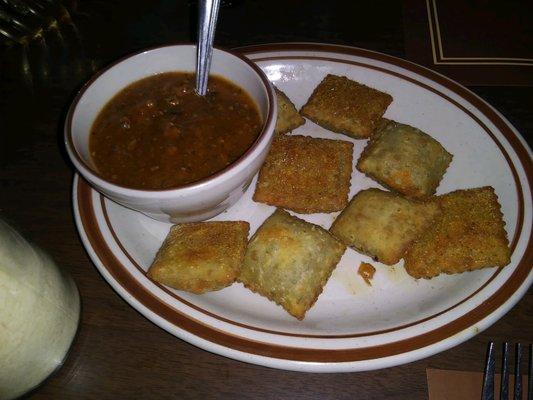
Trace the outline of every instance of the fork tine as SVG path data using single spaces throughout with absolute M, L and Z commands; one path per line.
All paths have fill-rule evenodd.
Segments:
M 484 374 L 483 385 L 481 400 L 494 400 L 494 383 L 495 361 L 494 342 L 489 342 L 487 357 Z
M 502 366 L 501 382 L 500 391 L 500 400 L 509 400 L 508 394 L 509 384 L 509 370 L 508 366 L 509 362 L 509 345 L 508 341 L 503 343 Z
M 522 400 L 522 383 L 521 370 L 522 348 L 519 342 L 516 345 L 515 368 L 514 391 L 514 400 Z
M 533 400 L 533 344 L 529 344 L 529 370 L 527 374 L 528 380 L 527 384 L 528 386 L 527 395 L 527 399 L 529 400 Z

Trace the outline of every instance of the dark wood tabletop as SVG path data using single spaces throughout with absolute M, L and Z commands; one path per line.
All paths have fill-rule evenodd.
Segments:
M 76 91 L 98 69 L 124 55 L 143 48 L 166 43 L 195 40 L 195 1 L 165 0 L 128 1 L 124 0 L 87 0 L 65 2 L 69 15 L 59 8 L 53 11 L 60 18 L 46 20 L 44 34 L 26 38 L 23 44 L 3 42 L 0 46 L 0 217 L 8 221 L 45 250 L 74 277 L 81 293 L 83 307 L 79 332 L 65 365 L 30 397 L 37 399 L 205 398 L 240 399 L 427 399 L 426 368 L 482 371 L 487 341 L 531 342 L 533 329 L 533 289 L 529 291 L 512 310 L 488 329 L 455 348 L 410 364 L 382 370 L 356 373 L 318 374 L 284 371 L 239 362 L 202 350 L 167 333 L 134 310 L 108 285 L 93 265 L 80 241 L 74 222 L 71 199 L 73 170 L 61 142 L 65 113 Z M 224 0 L 215 41 L 218 46 L 231 47 L 263 43 L 297 41 L 333 43 L 360 47 L 406 58 L 406 37 L 411 37 L 405 19 L 409 2 L 379 0 L 366 2 L 310 0 L 306 2 L 247 0 Z M 533 98 L 531 84 L 527 86 L 469 86 L 472 90 L 498 109 L 531 144 L 533 127 Z

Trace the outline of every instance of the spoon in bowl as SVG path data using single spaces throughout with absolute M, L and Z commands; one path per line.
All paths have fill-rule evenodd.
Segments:
M 203 96 L 206 94 L 213 50 L 213 45 L 215 30 L 220 4 L 220 0 L 199 0 L 199 28 L 197 44 L 196 86 L 196 91 L 198 95 Z

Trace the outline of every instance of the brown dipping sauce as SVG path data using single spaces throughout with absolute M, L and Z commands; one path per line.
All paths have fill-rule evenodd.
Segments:
M 92 158 L 98 171 L 105 179 L 120 185 L 138 189 L 168 189 L 194 182 L 220 171 L 243 155 L 256 139 L 261 131 L 262 123 L 256 104 L 245 91 L 222 77 L 210 76 L 208 93 L 203 98 L 195 93 L 195 74 L 182 72 L 167 72 L 143 79 L 128 86 L 113 97 L 100 112 L 92 127 L 89 146 Z

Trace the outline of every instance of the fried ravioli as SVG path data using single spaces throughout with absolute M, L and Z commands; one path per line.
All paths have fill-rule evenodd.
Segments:
M 277 99 L 277 105 L 278 115 L 275 128 L 275 134 L 283 134 L 291 131 L 304 124 L 306 120 L 299 114 L 294 105 L 291 101 L 286 95 L 286 94 L 277 88 L 275 88 Z
M 474 270 L 486 267 L 505 266 L 510 262 L 510 251 L 500 208 L 497 197 L 492 187 L 483 187 L 472 189 L 455 191 L 439 197 L 438 200 L 442 208 L 442 214 L 435 220 L 431 226 L 408 250 L 405 256 L 405 268 L 410 275 L 416 278 L 432 278 L 442 273 L 451 274 Z
M 280 136 L 274 139 L 269 153 L 261 169 L 253 200 L 302 213 L 332 212 L 341 210 L 348 202 L 348 197 L 352 168 L 353 144 L 349 142 L 314 138 L 303 136 Z
M 413 201 L 396 194 L 376 189 L 367 189 L 356 194 L 349 204 L 336 219 L 330 229 L 331 233 L 345 244 L 360 252 L 364 253 L 385 264 L 390 265 L 396 264 L 401 258 L 409 245 L 428 227 L 431 222 L 440 212 L 439 206 L 433 202 L 423 202 Z
M 247 243 L 249 228 L 249 223 L 241 221 L 226 221 L 222 222 L 205 222 L 180 224 L 172 227 L 169 234 L 156 256 L 148 272 L 148 276 L 159 283 L 178 289 L 198 294 L 221 289 L 232 284 L 240 272 Z
M 300 113 L 319 125 L 329 130 L 347 135 L 354 138 L 367 138 L 371 136 L 380 120 L 393 99 L 390 95 L 343 77 L 328 74 L 315 89 L 308 101 L 302 108 Z
M 322 228 L 292 216 L 286 212 L 278 209 L 260 227 L 250 241 L 245 255 L 244 262 L 238 281 L 242 282 L 249 289 L 264 296 L 280 305 L 291 315 L 301 320 L 316 301 L 328 279 L 345 251 L 345 247 Z
M 440 182 L 452 159 L 452 155 L 446 151 L 440 143 L 425 133 L 411 126 L 391 121 L 371 138 L 358 161 L 357 169 L 389 188 L 411 198 L 424 198 L 434 194 Z

